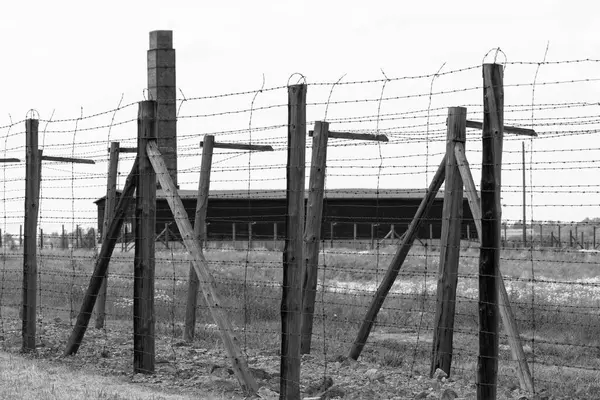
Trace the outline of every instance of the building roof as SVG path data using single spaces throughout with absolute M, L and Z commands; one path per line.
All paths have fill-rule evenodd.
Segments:
M 325 199 L 422 199 L 426 193 L 426 189 L 375 189 L 353 188 L 345 189 L 327 189 L 324 194 Z M 209 198 L 224 199 L 285 199 L 286 195 L 286 191 L 277 189 L 256 189 L 254 190 L 211 190 L 209 193 Z M 179 194 L 182 199 L 195 199 L 197 196 L 197 190 L 179 189 Z M 164 199 L 165 195 L 163 191 L 159 189 L 156 194 L 157 199 Z M 443 191 L 438 191 L 436 198 L 443 198 L 444 194 Z M 106 195 L 93 202 L 97 204 L 106 198 Z M 305 197 L 308 197 L 308 189 L 305 193 Z M 116 192 L 120 194 L 121 190 Z

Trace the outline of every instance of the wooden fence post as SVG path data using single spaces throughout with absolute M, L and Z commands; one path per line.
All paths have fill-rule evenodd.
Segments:
M 236 245 L 236 226 L 235 222 L 233 223 L 232 224 L 232 242 L 233 248 L 235 251 Z
M 533 392 L 533 381 L 521 343 L 515 318 L 511 308 L 509 298 L 500 269 L 498 272 L 497 287 L 499 298 L 499 303 L 498 305 L 500 316 L 504 325 L 512 356 L 517 363 L 516 373 L 520 382 L 521 388 L 529 392 Z M 460 172 L 462 177 L 477 232 L 479 238 L 483 237 L 481 223 L 482 218 L 481 213 L 480 201 L 465 153 L 464 147 L 461 143 L 457 143 L 455 149 L 455 153 Z M 506 222 L 504 226 L 506 230 Z
M 435 199 L 436 195 L 444 180 L 446 161 L 444 157 L 435 174 L 425 196 L 421 202 L 414 217 L 401 241 L 384 277 L 375 294 L 371 301 L 356 338 L 349 353 L 349 358 L 357 360 L 361 353 L 364 347 L 377 316 L 404 262 L 417 235 L 422 223 L 427 215 Z
M 40 236 L 39 245 L 40 249 L 43 249 L 44 247 L 44 238 L 43 229 L 40 228 Z
M 252 225 L 255 223 L 253 222 L 249 222 L 248 225 L 248 249 L 252 249 Z
M 463 183 L 455 156 L 455 142 L 464 143 L 466 138 L 466 108 L 460 107 L 452 107 L 448 109 L 447 128 L 445 183 L 444 201 L 442 215 L 442 229 L 440 245 L 440 261 L 438 273 L 437 298 L 435 323 L 432 352 L 430 376 L 439 368 L 450 375 L 452 358 L 455 308 L 456 304 L 456 291 L 458 279 L 458 267 L 460 255 L 460 246 L 463 205 Z
M 375 224 L 373 223 L 371 223 L 371 232 L 370 245 L 370 249 L 372 250 L 374 249 L 375 233 Z
M 562 225 L 558 224 L 558 247 L 561 248 L 562 248 L 561 233 L 561 226 Z
M 209 271 L 206 260 L 195 237 L 185 209 L 177 190 L 169 175 L 167 167 L 155 141 L 149 141 L 147 149 L 151 162 L 162 187 L 187 251 L 190 256 L 196 270 L 207 305 L 215 323 L 219 328 L 219 333 L 229 357 L 234 374 L 238 379 L 243 391 L 250 395 L 256 394 L 258 388 L 256 382 L 249 369 L 232 326 L 229 320 L 216 290 L 216 281 Z
M 138 120 L 138 140 L 137 155 L 139 162 L 139 170 L 136 195 L 135 222 L 134 291 L 134 314 L 133 318 L 134 332 L 134 354 L 133 361 L 134 373 L 153 373 L 155 368 L 155 335 L 154 290 L 155 256 L 156 202 L 156 174 L 148 156 L 146 146 L 148 142 L 157 138 L 157 103 L 153 101 L 143 101 L 139 103 Z
M 116 196 L 117 184 L 118 166 L 120 147 L 119 142 L 112 142 L 109 151 L 109 160 L 107 182 L 107 188 L 104 213 L 104 217 L 102 229 L 102 242 L 108 239 L 107 236 L 109 226 L 113 218 L 116 205 Z M 96 329 L 104 328 L 106 300 L 108 279 L 108 265 L 98 296 L 96 304 L 96 320 L 95 325 Z
M 127 178 L 120 198 L 114 213 L 114 216 L 109 225 L 105 241 L 103 241 L 93 272 L 91 276 L 89 285 L 84 297 L 76 323 L 70 336 L 65 350 L 64 355 L 71 355 L 77 352 L 85 333 L 102 283 L 108 266 L 109 261 L 115 247 L 125 219 L 129 213 L 130 205 L 136 188 L 138 175 L 138 160 L 137 157 Z
M 503 66 L 498 64 L 483 64 L 484 93 L 484 107 L 482 139 L 481 207 L 482 211 L 482 236 L 480 250 L 479 275 L 479 353 L 477 373 L 477 397 L 481 400 L 495 400 L 497 393 L 498 355 L 499 347 L 499 321 L 497 281 L 499 273 L 500 247 L 501 203 L 500 201 L 503 128 L 503 108 L 504 104 L 503 83 Z
M 334 222 L 330 222 L 330 248 L 333 248 L 334 246 L 334 228 L 335 224 Z
M 301 349 L 302 354 L 310 354 L 314 316 L 315 302 L 318 278 L 318 267 L 319 245 L 321 238 L 323 203 L 325 184 L 327 149 L 329 123 L 318 121 L 315 123 L 312 146 L 312 156 L 310 168 L 309 189 L 306 217 L 306 227 L 304 233 L 304 241 L 305 271 L 303 287 L 302 320 L 301 324 L 302 328 Z M 356 241 L 356 224 L 354 224 L 355 231 L 354 235 Z
M 278 239 L 277 224 L 275 221 L 273 224 L 273 239 L 275 243 Z
M 40 166 L 38 147 L 38 131 L 39 119 L 26 119 L 26 144 L 25 207 L 23 258 L 23 289 L 22 312 L 22 350 L 27 351 L 35 351 L 36 327 L 37 285 L 37 239 L 37 224 L 39 208 Z
M 283 279 L 281 309 L 281 317 L 282 323 L 281 336 L 280 395 L 282 399 L 300 399 L 301 337 L 302 286 L 304 274 L 303 235 L 304 227 L 304 195 L 305 173 L 306 117 L 306 98 L 307 86 L 303 84 L 288 86 L 288 130 L 287 181 L 286 201 L 287 209 L 285 246 L 283 256 Z
M 207 214 L 210 185 L 210 177 L 214 143 L 214 135 L 205 135 L 203 143 L 200 174 L 195 215 L 194 228 L 194 234 L 202 250 L 206 240 L 206 218 Z M 184 337 L 184 341 L 192 341 L 195 333 L 196 313 L 199 285 L 199 279 L 194 269 L 193 264 L 190 264 L 185 320 Z

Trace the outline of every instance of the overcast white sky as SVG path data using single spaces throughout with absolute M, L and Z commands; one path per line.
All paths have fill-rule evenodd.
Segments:
M 302 72 L 309 84 L 319 82 L 352 81 L 382 78 L 382 69 L 389 78 L 433 74 L 445 63 L 442 72 L 480 65 L 487 51 L 500 46 L 509 61 L 541 61 L 549 41 L 547 60 L 600 59 L 599 15 L 593 1 L 504 1 L 500 2 L 462 1 L 174 1 L 38 1 L 4 2 L 0 5 L 0 31 L 3 38 L 3 94 L 0 98 L 0 126 L 24 119 L 28 109 L 36 109 L 42 119 L 59 119 L 86 116 L 116 107 L 123 93 L 123 104 L 141 101 L 146 83 L 146 55 L 149 30 L 174 30 L 174 46 L 177 52 L 177 84 L 187 98 L 260 89 L 264 75 L 267 87 L 285 86 L 291 73 Z M 444 141 L 406 145 L 407 121 L 401 130 L 397 121 L 379 125 L 380 129 L 390 128 L 393 139 L 390 145 L 334 148 L 330 154 L 331 173 L 327 187 L 366 187 L 403 188 L 424 187 L 439 162 Z M 550 150 L 527 159 L 547 169 L 545 161 L 562 160 L 568 165 L 578 158 L 589 160 L 585 170 L 535 169 L 527 180 L 541 191 L 557 191 L 547 185 L 566 186 L 570 194 L 535 193 L 527 219 L 575 221 L 600 215 L 598 196 L 598 150 L 556 152 L 560 149 L 599 148 L 598 134 L 526 142 L 527 149 Z M 45 148 L 45 154 L 90 156 L 99 164 L 74 170 L 78 177 L 71 186 L 71 166 L 53 164 L 43 170 L 44 177 L 53 178 L 43 183 L 42 224 L 53 230 L 62 223 L 94 226 L 95 209 L 91 201 L 103 195 L 108 129 L 76 133 L 77 150 L 67 147 Z M 195 145 L 205 132 L 248 128 L 249 113 L 229 118 L 189 118 L 180 123 L 182 188 L 196 188 L 199 150 Z M 597 102 L 600 84 L 595 80 L 584 84 L 563 84 L 536 88 L 535 103 Z M 521 140 L 505 144 L 507 171 L 503 178 L 506 219 L 520 219 L 519 167 Z M 23 167 L 6 167 L 4 189 L 5 230 L 14 231 L 22 219 Z M 432 97 L 430 107 L 443 109 L 431 113 L 431 132 L 442 129 L 444 107 L 469 105 L 470 116 L 481 112 L 481 89 Z M 507 65 L 505 83 L 527 84 L 523 88 L 506 89 L 506 104 L 531 104 L 535 66 Z M 580 63 L 575 65 L 541 66 L 537 82 L 600 78 L 600 63 Z M 182 104 L 181 115 L 186 116 L 250 108 L 253 94 L 222 101 L 192 101 Z M 432 92 L 480 87 L 481 83 L 481 68 L 437 78 Z M 336 87 L 331 101 L 379 98 L 382 82 L 366 85 Z M 425 94 L 430 90 L 431 78 L 387 83 L 384 97 Z M 221 167 L 239 168 L 285 162 L 285 151 L 272 155 L 243 156 L 227 161 L 217 155 Z M 284 187 L 284 170 L 273 168 L 269 171 L 254 169 L 250 172 L 251 188 Z M 330 119 L 378 114 L 378 101 L 362 105 L 331 105 L 328 111 Z M 248 171 L 221 171 L 216 167 L 214 188 L 248 188 Z M 381 103 L 380 114 L 428 109 L 428 96 Z M 5 140 L 6 156 L 24 158 L 24 135 L 15 135 L 24 125 L 0 131 Z M 49 124 L 47 130 L 72 130 L 55 134 L 47 133 L 44 144 L 72 143 L 75 123 Z M 252 126 L 286 124 L 285 108 L 254 113 Z M 254 107 L 286 103 L 285 89 L 257 96 Z M 111 140 L 135 137 L 135 122 L 111 130 Z M 285 129 L 253 134 L 255 139 L 283 144 Z M 308 102 L 326 102 L 330 87 L 309 87 Z M 117 112 L 115 122 L 135 118 L 136 106 Z M 358 125 L 344 124 L 344 129 L 377 129 L 375 120 Z M 323 119 L 324 107 L 309 107 L 309 120 Z M 598 106 L 574 110 L 572 115 L 598 115 Z M 467 152 L 472 166 L 481 162 L 481 152 Z M 111 115 L 88 122 L 90 127 L 110 122 Z M 373 167 L 361 178 L 361 170 L 347 170 L 357 164 Z M 565 114 L 539 111 L 535 118 Z M 416 166 L 409 175 L 397 165 Z M 557 127 L 533 127 L 541 131 L 555 132 Z M 247 133 L 229 138 L 246 142 Z M 126 175 L 129 166 L 125 160 L 120 171 Z M 530 112 L 512 116 L 518 118 L 532 117 Z M 479 185 L 479 172 L 474 168 L 475 181 Z M 476 151 L 478 141 L 466 146 Z M 422 113 L 417 125 L 427 122 Z M 547 207 L 549 203 L 571 207 Z

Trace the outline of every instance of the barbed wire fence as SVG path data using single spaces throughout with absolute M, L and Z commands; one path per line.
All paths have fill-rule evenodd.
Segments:
M 479 235 L 467 197 L 461 198 L 460 240 L 452 341 L 450 379 L 431 382 L 432 348 L 435 342 L 437 297 L 444 221 L 444 185 L 415 233 L 414 242 L 372 325 L 356 362 L 349 356 L 366 314 L 425 196 L 432 178 L 431 167 L 441 163 L 446 153 L 448 108 L 465 107 L 468 121 L 483 121 L 481 65 L 457 69 L 445 69 L 420 76 L 353 81 L 348 78 L 333 82 L 306 82 L 306 131 L 315 131 L 306 139 L 306 197 L 310 196 L 311 161 L 317 121 L 329 123 L 326 162 L 311 346 L 296 362 L 301 364 L 300 382 L 293 382 L 306 396 L 333 390 L 402 398 L 414 396 L 416 391 L 471 390 L 477 376 L 479 321 Z M 537 137 L 525 139 L 505 131 L 502 153 L 502 214 L 500 267 L 536 393 L 548 392 L 562 397 L 598 395 L 598 272 L 599 185 L 597 181 L 600 119 L 597 115 L 598 60 L 584 60 L 504 63 L 504 125 L 536 130 Z M 260 386 L 279 391 L 283 254 L 286 238 L 286 176 L 288 151 L 287 95 L 288 85 L 217 95 L 177 98 L 177 150 L 179 194 L 188 215 L 176 217 L 194 221 L 200 172 L 201 141 L 208 134 L 221 144 L 271 146 L 270 152 L 214 148 L 203 254 L 245 358 Z M 69 165 L 54 159 L 42 160 L 37 243 L 37 301 L 35 349 L 46 356 L 62 354 L 83 302 L 101 247 L 110 143 L 118 141 L 121 148 L 137 148 L 137 101 L 91 115 L 80 114 L 72 118 L 40 117 L 43 129 L 42 156 L 91 160 L 96 164 Z M 103 329 L 89 328 L 76 357 L 101 360 L 104 367 L 131 372 L 135 262 L 134 237 L 141 234 L 155 245 L 154 310 L 156 371 L 197 385 L 202 374 L 234 379 L 208 304 L 199 297 L 193 340 L 184 340 L 190 259 L 162 187 L 157 192 L 155 231 L 135 232 L 135 206 L 130 206 L 110 261 Z M 5 158 L 18 157 L 22 162 L 3 163 L 2 271 L 0 289 L 0 326 L 5 350 L 22 347 L 23 280 L 26 120 L 1 125 Z M 498 389 L 511 390 L 520 383 L 507 332 L 499 329 Z M 478 189 L 482 172 L 481 129 L 466 125 L 464 145 L 475 185 Z M 119 155 L 118 198 L 137 153 L 123 151 Z M 385 142 L 334 137 L 334 132 L 388 138 Z

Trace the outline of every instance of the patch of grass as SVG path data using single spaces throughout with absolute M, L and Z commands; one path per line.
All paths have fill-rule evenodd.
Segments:
M 64 366 L 54 364 L 44 360 L 33 360 L 0 352 L 0 398 L 4 399 L 43 400 L 78 400 L 82 399 L 97 400 L 180 400 L 196 398 L 185 395 L 180 395 L 160 392 L 156 390 L 149 390 L 138 384 L 127 383 L 122 379 L 94 375 L 79 371 L 74 371 Z M 208 393 L 202 398 L 220 400 L 226 398 L 215 394 Z

